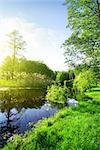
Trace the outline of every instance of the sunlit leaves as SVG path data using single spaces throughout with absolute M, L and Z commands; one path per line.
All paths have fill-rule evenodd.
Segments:
M 79 75 L 75 78 L 74 83 L 73 85 L 75 90 L 81 93 L 82 93 L 88 89 L 94 84 L 96 83 L 94 72 L 90 69 L 88 70 L 84 70 L 83 68 L 83 71 L 79 73 Z
M 46 98 L 46 100 L 48 100 L 59 103 L 65 103 L 67 101 L 66 96 L 67 96 L 66 91 L 66 89 L 65 88 L 58 85 L 52 85 L 52 86 L 48 88 Z
M 65 50 L 69 48 L 69 55 L 71 57 L 70 51 L 74 54 L 75 52 L 71 49 L 73 45 L 76 49 L 76 51 L 79 51 L 83 53 L 88 57 L 93 57 L 93 60 L 97 55 L 99 50 L 100 44 L 99 33 L 100 35 L 100 11 L 98 8 L 98 4 L 96 0 L 66 0 L 66 3 L 68 11 L 68 23 L 67 27 L 71 28 L 72 32 L 72 35 L 66 40 L 64 44 Z M 74 56 L 73 59 L 75 58 Z M 71 59 L 73 62 L 72 58 Z M 67 46 L 68 48 L 66 48 Z M 67 54 L 66 55 L 67 57 Z M 94 56 L 95 54 L 95 57 Z

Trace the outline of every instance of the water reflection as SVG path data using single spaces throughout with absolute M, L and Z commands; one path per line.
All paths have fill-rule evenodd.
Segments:
M 19 115 L 16 115 L 19 113 L 14 113 L 12 108 L 12 110 L 9 109 L 8 111 L 4 113 L 0 113 L 0 145 L 2 145 L 2 146 L 6 143 L 7 139 L 11 137 L 14 133 L 18 133 L 15 131 L 18 131 L 19 127 L 17 124 L 18 118 L 19 120 Z
M 1 90 L 0 93 L 0 146 L 3 146 L 9 137 L 16 133 L 24 133 L 25 131 L 30 129 L 29 122 L 35 123 L 43 118 L 52 116 L 57 110 L 57 108 L 51 104 L 47 103 L 44 99 L 45 93 L 47 91 L 43 90 L 39 90 L 25 89 L 13 89 L 9 90 Z
M 29 89 L 31 90 L 27 89 L 14 89 L 10 90 L 0 91 L 0 109 L 3 113 L 3 111 L 5 112 L 6 110 L 14 108 L 15 107 L 19 112 L 22 108 L 22 107 L 26 108 L 31 107 L 29 108 L 33 107 L 32 103 L 33 105 L 34 103 L 34 108 L 37 108 L 43 105 L 44 101 L 45 90 L 35 90 Z

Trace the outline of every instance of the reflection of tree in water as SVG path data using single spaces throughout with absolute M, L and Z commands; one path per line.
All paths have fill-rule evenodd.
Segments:
M 18 113 L 17 111 L 16 114 L 14 113 L 9 109 L 3 114 L 5 114 L 6 120 L 4 122 L 0 123 L 0 145 L 2 145 L 3 146 L 6 142 L 14 133 L 18 132 L 19 127 L 18 122 L 18 121 L 20 118 L 19 114 Z
M 24 108 L 36 108 L 43 105 L 44 101 L 43 100 L 44 94 L 45 96 L 45 91 L 27 90 L 8 90 L 6 91 L 0 91 L 0 110 L 3 114 L 4 113 L 5 118 L 6 118 L 4 122 L 0 123 L 0 145 L 4 145 L 9 138 L 15 133 L 18 133 L 20 127 L 20 123 L 19 121 L 22 114 L 20 113 L 23 107 Z
M 14 100 L 10 92 L 8 91 L 7 91 L 5 92 L 0 93 L 1 104 L 0 105 L 1 111 L 4 111 L 4 115 L 6 119 L 4 120 L 6 121 L 1 122 L 0 125 L 0 146 L 3 146 L 10 137 L 15 133 L 16 133 L 16 131 L 18 132 L 19 125 L 18 127 L 17 123 L 20 117 L 18 112 L 16 110 L 15 114 L 12 109 L 13 104 L 14 104 L 13 100 Z
M 34 108 L 32 107 L 36 108 L 43 105 L 44 102 L 45 90 L 30 90 L 18 89 L 16 90 L 12 89 L 14 90 L 3 91 L 1 92 L 0 90 L 0 107 L 1 111 L 5 111 L 8 108 L 16 108 L 20 113 L 20 111 L 23 107 L 26 108 L 32 108 L 30 107 Z

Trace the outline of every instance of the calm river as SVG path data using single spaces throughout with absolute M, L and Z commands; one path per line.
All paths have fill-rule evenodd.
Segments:
M 22 134 L 26 131 L 31 129 L 31 121 L 33 124 L 44 118 L 47 118 L 53 115 L 54 115 L 55 112 L 57 112 L 58 108 L 52 104 L 51 104 L 44 100 L 45 94 L 46 94 L 46 90 L 42 90 L 36 89 L 35 90 L 31 89 L 1 89 L 0 92 L 0 147 L 2 147 L 10 137 L 16 133 Z

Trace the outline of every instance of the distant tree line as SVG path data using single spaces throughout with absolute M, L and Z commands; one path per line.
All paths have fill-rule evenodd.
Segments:
M 15 60 L 14 69 L 13 68 L 13 57 L 9 56 L 4 60 L 4 61 L 1 67 L 1 78 L 8 80 L 10 79 L 11 80 L 20 78 L 21 80 L 21 77 L 24 78 L 24 76 L 29 75 L 27 76 L 32 76 L 34 74 L 40 74 L 41 76 L 44 75 L 44 76 L 49 78 L 54 79 L 54 74 L 52 70 L 51 69 L 50 70 L 48 66 L 41 62 L 37 61 L 27 60 L 27 59 L 23 57 L 24 58 L 17 58 L 16 56 Z

